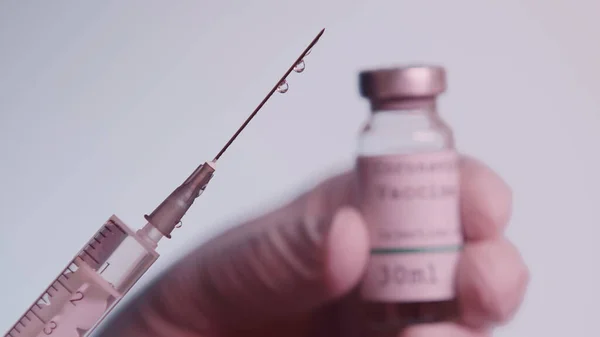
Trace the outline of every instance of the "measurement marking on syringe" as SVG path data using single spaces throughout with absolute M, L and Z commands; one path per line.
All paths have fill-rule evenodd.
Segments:
M 107 261 L 101 270 L 99 270 L 99 274 L 102 274 L 110 265 L 109 261 L 108 263 Z
M 112 220 L 108 220 L 105 226 L 105 228 L 111 232 L 113 232 L 111 228 L 112 227 L 117 229 L 125 234 L 127 233 L 121 229 L 119 225 L 113 221 Z
M 71 294 L 74 292 L 72 291 L 61 282 L 57 279 L 57 280 L 56 284 L 57 282 L 67 293 Z
M 43 323 L 45 324 L 46 322 L 38 315 L 33 311 L 31 310 L 27 311 L 30 312 L 39 320 Z
M 85 249 L 82 251 L 93 260 L 96 264 L 100 264 L 100 262 L 96 259 Z
M 60 280 L 60 279 L 55 280 L 64 288 L 65 288 L 65 290 L 71 294 L 74 293 L 61 281 Z M 64 276 L 63 274 L 62 276 Z
M 48 306 L 49 304 L 50 306 L 50 300 L 52 297 L 52 295 L 46 290 L 47 291 L 43 293 L 42 297 L 40 297 L 40 300 L 43 301 L 44 305 Z M 48 300 L 45 300 L 47 299 L 43 297 L 46 296 L 48 297 Z

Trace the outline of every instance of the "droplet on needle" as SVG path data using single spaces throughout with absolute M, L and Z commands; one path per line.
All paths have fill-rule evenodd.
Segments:
M 276 91 L 280 93 L 284 93 L 288 91 L 289 87 L 285 79 L 292 71 L 301 72 L 304 70 L 305 66 L 303 58 L 311 52 L 313 47 L 319 40 L 325 31 L 324 27 L 294 62 L 279 81 L 272 87 L 270 92 L 263 99 L 250 115 L 227 142 L 214 158 L 214 162 L 220 159 L 220 158 L 258 112 Z
M 279 86 L 277 87 L 277 91 L 280 93 L 286 93 L 288 91 L 289 87 L 289 86 L 286 80 L 284 78 L 284 80 L 280 82 Z
M 297 73 L 302 73 L 305 69 L 305 64 L 304 60 L 300 60 L 294 67 L 294 71 Z

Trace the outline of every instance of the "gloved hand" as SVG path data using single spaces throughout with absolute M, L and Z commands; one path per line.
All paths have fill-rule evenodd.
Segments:
M 158 337 L 275 336 L 279 337 L 310 336 L 353 336 L 359 334 L 361 319 L 356 314 L 360 305 L 354 291 L 364 271 L 369 251 L 366 225 L 355 207 L 354 172 L 348 172 L 325 181 L 286 206 L 231 230 L 199 247 L 173 266 L 126 306 L 107 326 L 101 336 Z M 510 320 L 522 302 L 529 278 L 528 270 L 515 247 L 503 236 L 511 211 L 511 190 L 498 175 L 477 160 L 462 156 L 461 161 L 461 214 L 466 242 L 458 268 L 457 285 L 460 318 L 459 322 L 416 325 L 401 332 L 402 337 L 428 336 L 461 337 L 488 336 L 493 328 Z

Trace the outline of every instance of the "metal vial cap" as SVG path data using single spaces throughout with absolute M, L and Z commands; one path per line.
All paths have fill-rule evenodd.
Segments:
M 440 66 L 426 65 L 410 66 L 369 70 L 360 72 L 359 77 L 359 89 L 362 96 L 374 100 L 383 100 L 409 98 L 419 98 L 434 97 L 442 93 L 446 90 L 446 73 L 444 68 Z

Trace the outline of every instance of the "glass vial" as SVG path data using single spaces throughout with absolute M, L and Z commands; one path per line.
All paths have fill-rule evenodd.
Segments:
M 436 97 L 446 90 L 446 76 L 444 68 L 435 66 L 411 66 L 398 68 L 365 71 L 360 74 L 360 93 L 370 101 L 371 115 L 360 135 L 357 163 L 359 179 L 359 206 L 369 228 L 371 253 L 367 269 L 360 288 L 369 336 L 397 336 L 397 332 L 408 325 L 452 320 L 456 314 L 455 291 L 455 271 L 463 241 L 459 207 L 459 164 L 451 129 L 439 116 L 436 107 Z

